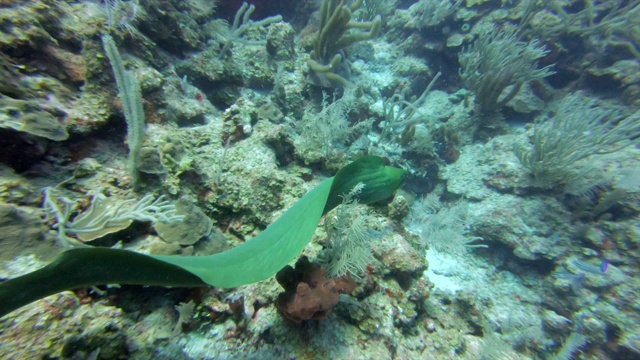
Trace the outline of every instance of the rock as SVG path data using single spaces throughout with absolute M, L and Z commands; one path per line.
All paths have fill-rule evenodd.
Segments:
M 51 140 L 58 141 L 63 141 L 67 139 L 69 135 L 64 126 L 58 119 L 48 112 L 43 110 L 40 106 L 40 102 L 36 100 L 20 100 L 3 97 L 0 100 L 0 127 L 9 128 Z
M 567 319 L 566 317 L 562 316 L 551 310 L 545 310 L 542 314 L 542 324 L 546 329 L 554 332 L 563 333 L 570 332 L 572 324 L 571 320 Z
M 166 223 L 156 223 L 155 228 L 162 239 L 169 243 L 176 243 L 182 245 L 193 245 L 201 239 L 207 236 L 211 233 L 212 225 L 212 221 L 206 215 L 206 214 L 195 205 L 184 199 L 181 199 L 176 202 L 176 215 L 185 215 L 185 219 L 181 222 L 168 224 Z

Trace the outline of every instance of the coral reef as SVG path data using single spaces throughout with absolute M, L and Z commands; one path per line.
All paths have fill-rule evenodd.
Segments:
M 33 302 L 0 318 L 0 358 L 263 359 L 452 359 L 639 358 L 640 313 L 637 304 L 640 233 L 640 152 L 637 139 L 640 98 L 640 5 L 637 1 L 339 0 L 276 2 L 150 0 L 62 1 L 0 1 L 0 233 L 0 285 L 45 266 L 68 246 L 86 247 L 104 254 L 135 251 L 155 255 L 207 256 L 250 244 L 302 197 L 350 162 L 368 155 L 382 156 L 389 166 L 404 169 L 402 190 L 392 199 L 369 205 L 350 203 L 326 214 L 302 251 L 299 270 L 291 263 L 280 276 L 237 287 L 162 288 L 130 285 L 86 286 Z M 119 68 L 140 84 L 134 102 L 144 123 L 144 138 L 127 137 L 127 96 L 119 97 L 110 61 L 117 47 Z M 251 253 L 246 261 L 260 265 L 272 259 Z M 126 155 L 139 150 L 139 157 L 132 166 Z M 103 35 L 114 40 L 105 53 Z M 125 267 L 111 264 L 105 273 Z M 63 278 L 87 273 L 81 269 Z

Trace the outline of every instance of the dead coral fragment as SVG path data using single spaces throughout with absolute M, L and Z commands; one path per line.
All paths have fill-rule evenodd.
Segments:
M 276 306 L 281 316 L 290 321 L 298 324 L 305 320 L 317 320 L 325 318 L 339 301 L 339 295 L 351 293 L 355 287 L 355 281 L 348 276 L 330 279 L 325 276 L 324 270 L 319 264 L 309 262 L 308 257 L 302 257 L 296 262 L 295 269 L 290 266 L 285 267 L 276 274 L 277 281 L 285 288 L 285 292 L 280 294 L 276 302 Z

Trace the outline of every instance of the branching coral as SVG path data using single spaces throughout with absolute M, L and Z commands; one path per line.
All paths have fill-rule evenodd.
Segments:
M 414 98 L 407 100 L 405 93 L 396 93 L 391 97 L 384 100 L 383 107 L 384 122 L 381 126 L 382 132 L 379 138 L 379 142 L 391 141 L 397 128 L 403 130 L 420 121 L 415 115 L 419 114 L 419 108 L 441 75 L 439 71 L 432 79 L 418 99 Z
M 340 276 L 348 274 L 357 277 L 365 273 L 366 266 L 369 262 L 372 256 L 371 249 L 365 234 L 365 217 L 358 206 L 357 196 L 363 188 L 363 184 L 359 183 L 348 193 L 344 195 L 342 204 L 336 208 L 335 217 L 327 216 L 325 222 L 327 232 L 332 241 L 331 245 L 327 251 L 328 265 L 328 272 L 330 276 Z
M 533 144 L 529 147 L 516 147 L 515 152 L 521 163 L 532 174 L 534 185 L 543 186 L 552 186 L 565 182 L 570 182 L 580 175 L 570 171 L 575 163 L 592 155 L 611 153 L 634 144 L 634 140 L 640 136 L 640 110 L 629 116 L 618 109 L 598 106 L 594 100 L 574 95 L 566 98 L 559 103 L 555 116 L 543 123 L 536 123 L 532 140 Z
M 219 55 L 219 58 L 223 58 L 227 53 L 231 45 L 235 42 L 250 45 L 266 45 L 266 40 L 249 40 L 242 37 L 247 30 L 263 27 L 282 20 L 282 16 L 278 15 L 269 17 L 258 21 L 251 21 L 249 18 L 255 10 L 255 5 L 248 5 L 245 1 L 235 15 L 233 24 L 231 26 L 227 35 L 227 38 Z
M 443 22 L 447 18 L 456 12 L 456 11 L 461 4 L 463 0 L 455 0 L 455 2 L 448 1 L 421 0 L 418 5 L 422 14 L 420 18 L 420 27 L 424 26 L 429 27 L 437 25 Z
M 381 16 L 376 16 L 371 22 L 360 22 L 352 21 L 352 12 L 360 8 L 364 0 L 356 0 L 350 6 L 346 5 L 347 0 L 322 0 L 320 12 L 320 27 L 308 64 L 311 71 L 309 81 L 317 85 L 331 87 L 347 87 L 351 84 L 347 79 L 349 72 L 348 62 L 344 61 L 344 49 L 356 42 L 370 39 L 376 36 L 380 28 Z M 350 31 L 352 30 L 365 30 L 363 31 Z
M 378 15 L 385 16 L 389 14 L 394 11 L 397 5 L 398 0 L 363 0 L 363 6 L 356 16 L 359 20 L 363 20 L 368 21 L 372 20 Z
M 625 47 L 637 58 L 640 58 L 640 4 L 634 1 L 586 1 L 582 10 L 575 12 L 566 11 L 561 1 L 548 1 L 546 7 L 561 20 L 556 23 L 548 23 L 533 27 L 532 31 L 547 39 L 563 33 L 585 37 L 596 37 L 604 39 L 603 43 Z
M 128 4 L 120 0 L 105 0 L 104 3 L 103 9 L 107 22 L 107 28 L 110 30 L 117 27 L 124 31 L 134 34 L 138 31 L 135 27 L 134 22 L 140 15 L 140 7 L 139 0 L 133 0 Z
M 309 161 L 312 158 L 319 160 L 318 156 L 329 158 L 345 145 L 350 137 L 354 135 L 361 126 L 350 124 L 347 114 L 353 109 L 356 103 L 356 98 L 353 91 L 347 90 L 341 98 L 330 101 L 327 94 L 323 94 L 322 108 L 318 113 L 312 108 L 308 108 L 301 120 L 294 124 L 299 135 L 296 140 L 296 145 L 302 153 L 306 154 L 305 161 Z
M 551 65 L 538 70 L 536 62 L 539 58 L 544 57 L 548 52 L 542 48 L 536 39 L 528 43 L 520 41 L 516 32 L 512 31 L 501 31 L 481 34 L 477 40 L 469 47 L 460 53 L 459 60 L 462 67 L 460 73 L 466 87 L 476 92 L 475 101 L 476 111 L 483 119 L 496 114 L 500 108 L 516 96 L 524 82 L 542 79 L 552 74 Z M 508 92 L 503 94 L 508 88 Z

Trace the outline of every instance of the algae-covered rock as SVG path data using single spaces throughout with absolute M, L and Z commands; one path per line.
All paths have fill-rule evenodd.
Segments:
M 37 211 L 26 208 L 18 207 L 14 205 L 0 203 L 0 260 L 6 260 L 11 259 L 19 255 L 30 254 L 37 252 L 34 248 L 44 244 L 42 240 L 46 238 L 47 229 L 42 222 Z M 47 251 L 50 244 L 46 244 Z
M 293 69 L 293 62 L 295 59 L 296 54 L 295 47 L 295 31 L 290 24 L 283 22 L 279 22 L 268 27 L 266 50 L 277 61 L 285 61 L 285 68 L 289 70 Z
M 186 2 L 173 0 L 171 1 L 151 1 L 141 2 L 140 5 L 144 8 L 145 16 L 140 16 L 139 28 L 144 33 L 160 47 L 164 49 L 169 49 L 180 54 L 184 54 L 203 48 L 205 41 L 204 35 L 200 30 L 201 25 L 195 19 L 209 16 L 213 11 L 215 6 L 207 2 Z M 193 4 L 199 4 L 195 6 L 190 6 Z
M 165 174 L 167 171 L 163 164 L 161 155 L 158 149 L 150 147 L 144 147 L 141 149 L 140 160 L 137 169 L 141 172 L 149 174 Z
M 16 173 L 15 170 L 10 167 L 0 163 L 0 201 L 7 203 L 34 203 L 35 199 L 39 194 L 39 189 L 36 188 L 23 177 Z
M 622 99 L 627 105 L 637 106 L 640 102 L 638 95 L 640 84 L 640 63 L 636 60 L 622 60 L 614 62 L 614 64 L 604 69 L 598 68 L 592 68 L 588 70 L 589 74 L 597 78 L 604 79 L 612 79 L 615 84 L 623 89 Z
M 254 103 L 246 98 L 240 98 L 237 102 L 227 109 L 222 116 L 222 120 L 224 124 L 223 133 L 225 144 L 227 141 L 236 142 L 243 138 L 250 136 L 253 130 L 253 125 L 258 121 L 258 114 Z
M 8 128 L 56 141 L 63 141 L 67 139 L 69 135 L 64 127 L 56 117 L 41 108 L 38 101 L 34 100 L 23 100 L 13 99 L 6 97 L 0 97 L 0 127 L 4 128 Z
M 406 288 L 410 287 L 413 278 L 419 278 L 427 267 L 424 256 L 418 252 L 415 248 L 410 245 L 405 238 L 398 234 L 394 234 L 390 236 L 385 237 L 383 241 L 373 246 L 374 255 L 385 263 L 385 267 L 383 271 L 384 275 L 393 277 L 397 279 L 401 286 Z
M 219 58 L 219 49 L 214 47 L 208 49 L 201 53 L 191 57 L 187 60 L 176 65 L 176 72 L 182 77 L 186 76 L 189 81 L 202 90 L 209 100 L 216 105 L 226 107 L 233 103 L 239 95 L 241 87 L 243 83 L 243 74 L 240 65 L 235 61 L 226 61 Z
M 74 178 L 78 178 L 89 177 L 95 175 L 102 166 L 99 161 L 93 158 L 85 158 L 80 160 L 79 160 L 77 164 L 73 174 Z
M 531 88 L 530 84 L 526 83 L 528 84 L 523 85 L 517 95 L 506 104 L 506 106 L 510 107 L 516 112 L 523 114 L 528 114 L 533 112 L 542 111 L 544 108 L 544 101 L 537 97 Z
M 446 46 L 449 48 L 461 46 L 465 40 L 465 35 L 463 35 L 458 33 L 454 33 L 448 37 L 446 42 Z
M 212 221 L 206 215 L 206 214 L 195 205 L 184 199 L 181 199 L 176 202 L 176 207 L 177 215 L 185 215 L 184 221 L 177 223 L 156 223 L 155 228 L 162 239 L 169 243 L 177 243 L 181 245 L 193 245 L 201 239 L 207 236 L 211 233 L 212 225 Z

